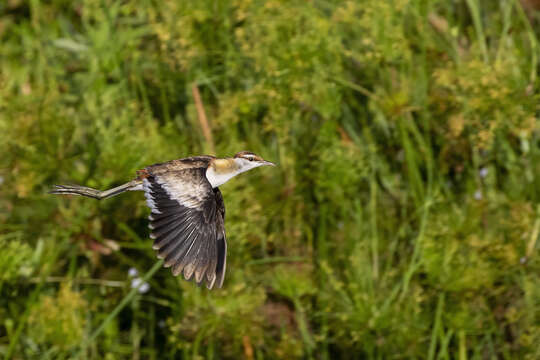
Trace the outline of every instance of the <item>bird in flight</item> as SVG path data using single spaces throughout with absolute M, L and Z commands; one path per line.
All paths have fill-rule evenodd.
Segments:
M 150 238 L 154 240 L 153 247 L 157 252 L 158 258 L 164 259 L 164 267 L 172 267 L 173 276 L 182 273 L 186 280 L 194 279 L 198 285 L 205 281 L 207 288 L 211 289 L 215 285 L 222 288 L 226 267 L 226 256 L 227 248 L 224 223 L 225 215 L 225 207 L 219 186 L 239 174 L 257 167 L 274 164 L 251 152 L 242 151 L 229 158 L 217 158 L 213 156 L 196 156 L 155 164 L 138 171 L 135 179 L 117 187 L 104 191 L 77 185 L 55 185 L 52 194 L 71 195 L 80 195 L 101 200 L 117 195 L 126 191 L 144 191 L 147 204 L 151 210 L 149 226 L 151 230 Z

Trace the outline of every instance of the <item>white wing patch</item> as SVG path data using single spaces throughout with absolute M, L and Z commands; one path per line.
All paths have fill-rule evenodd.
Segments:
M 179 177 L 175 174 L 167 175 L 169 174 L 163 174 L 165 175 L 156 176 L 155 180 L 165 191 L 170 198 L 179 202 L 183 206 L 191 208 L 199 208 L 200 206 L 208 195 L 209 190 L 200 177 L 197 182 L 192 178 L 188 179 L 191 181 L 180 181 Z
M 153 177 L 154 179 L 165 191 L 169 199 L 177 201 L 180 205 L 190 208 L 199 208 L 200 206 L 205 200 L 210 190 L 205 183 L 205 179 L 201 178 L 196 181 L 192 178 L 188 179 L 192 181 L 182 181 L 179 177 L 174 174 L 169 175 L 165 174 Z M 143 179 L 142 190 L 144 190 L 147 204 L 151 209 L 153 213 L 161 214 L 152 195 L 151 183 L 147 179 Z
M 161 214 L 156 205 L 152 196 L 151 197 L 151 192 L 150 188 L 151 186 L 150 182 L 146 179 L 143 179 L 143 183 L 142 187 L 144 191 L 146 199 L 146 203 L 153 213 L 160 214 Z

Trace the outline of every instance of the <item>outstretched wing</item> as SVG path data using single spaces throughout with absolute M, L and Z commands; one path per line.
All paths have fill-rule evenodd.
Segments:
M 148 205 L 151 209 L 150 222 L 151 233 L 150 237 L 154 240 L 153 248 L 157 251 L 158 257 L 165 260 L 165 267 L 172 267 L 172 272 L 175 276 L 183 272 L 185 279 L 190 280 L 193 276 L 198 284 L 206 280 L 206 285 L 210 290 L 216 282 L 218 287 L 222 287 L 226 265 L 226 242 L 224 226 L 224 206 L 222 197 L 218 188 L 213 189 L 206 178 L 204 168 L 192 168 L 147 176 L 143 181 L 143 188 Z

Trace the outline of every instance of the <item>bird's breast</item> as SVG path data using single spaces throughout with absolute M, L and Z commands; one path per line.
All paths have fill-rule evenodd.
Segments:
M 214 167 L 210 166 L 207 170 L 206 173 L 206 177 L 213 188 L 215 188 L 223 184 L 239 173 L 236 171 L 217 171 Z

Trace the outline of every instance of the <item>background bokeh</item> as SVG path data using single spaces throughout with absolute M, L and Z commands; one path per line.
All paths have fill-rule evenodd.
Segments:
M 540 359 L 540 174 L 538 1 L 499 0 L 227 1 L 88 0 L 2 0 L 0 10 L 0 355 L 16 359 L 409 359 Z M 147 230 L 147 209 L 141 193 L 129 193 L 101 202 L 85 198 L 62 198 L 46 194 L 52 184 L 68 182 L 104 189 L 129 181 L 147 164 L 204 153 L 226 156 L 248 149 L 280 165 L 246 173 L 221 187 L 227 208 L 228 270 L 223 289 L 208 291 L 158 268 Z

